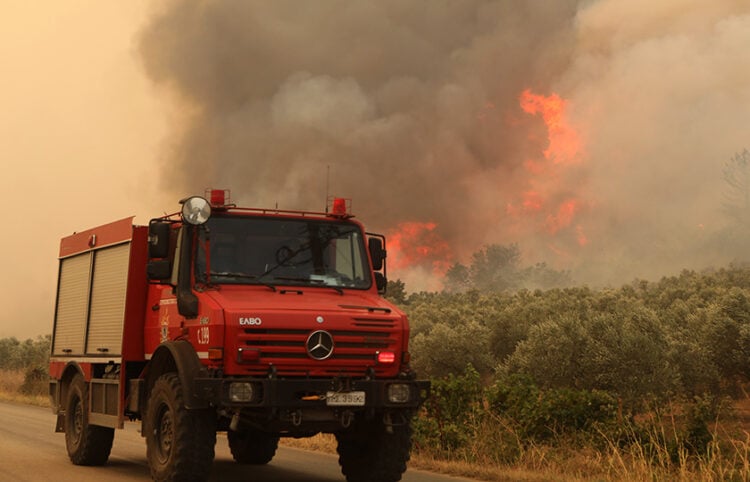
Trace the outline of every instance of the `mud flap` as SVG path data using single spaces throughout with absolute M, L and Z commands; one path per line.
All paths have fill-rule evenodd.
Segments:
M 57 415 L 55 430 L 55 433 L 61 433 L 65 432 L 65 416 L 64 412 L 60 411 Z

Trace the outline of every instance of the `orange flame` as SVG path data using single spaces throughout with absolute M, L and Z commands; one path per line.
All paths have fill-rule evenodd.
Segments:
M 398 224 L 397 228 L 388 234 L 388 242 L 387 247 L 389 268 L 401 269 L 409 267 L 422 266 L 431 270 L 434 274 L 442 276 L 449 269 L 453 255 L 448 243 L 436 232 L 437 224 L 433 222 L 403 222 Z
M 548 130 L 549 146 L 544 152 L 545 158 L 557 164 L 576 162 L 581 148 L 581 142 L 577 133 L 568 123 L 565 114 L 567 102 L 555 94 L 546 97 L 534 94 L 528 89 L 522 92 L 520 100 L 520 106 L 527 113 L 532 115 L 541 114 Z
M 577 205 L 577 200 L 568 200 L 559 205 L 557 211 L 556 215 L 551 214 L 547 216 L 546 225 L 549 233 L 554 234 L 561 230 L 570 226 L 576 213 Z
M 577 220 L 578 215 L 588 205 L 580 197 L 572 193 L 577 190 L 577 186 L 564 186 L 564 175 L 582 160 L 582 143 L 578 132 L 569 123 L 566 113 L 568 102 L 555 93 L 548 96 L 535 94 L 528 89 L 522 92 L 519 99 L 520 108 L 528 114 L 541 116 L 547 130 L 548 145 L 543 152 L 543 158 L 529 159 L 523 164 L 527 173 L 528 188 L 520 194 L 519 200 L 507 204 L 506 213 L 525 229 L 535 234 L 545 233 L 551 237 L 563 236 L 568 239 L 574 239 L 576 244 L 581 247 L 589 243 L 583 227 Z M 557 240 L 550 240 L 549 246 L 553 253 L 567 255 Z

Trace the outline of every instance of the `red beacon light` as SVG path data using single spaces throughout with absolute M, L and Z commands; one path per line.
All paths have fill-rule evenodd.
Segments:
M 336 197 L 332 199 L 332 206 L 330 212 L 331 216 L 342 217 L 351 217 L 350 211 L 351 209 L 351 199 L 341 198 Z
M 228 190 L 217 189 L 207 188 L 206 191 L 206 196 L 209 200 L 211 205 L 214 207 L 221 207 L 229 205 L 230 191 Z
M 346 214 L 346 200 L 342 198 L 335 198 L 333 202 L 333 214 L 337 215 L 341 215 Z

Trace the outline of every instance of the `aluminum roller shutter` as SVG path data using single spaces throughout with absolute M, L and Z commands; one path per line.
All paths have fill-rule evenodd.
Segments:
M 92 355 L 102 354 L 119 355 L 121 351 L 126 298 L 130 249 L 130 242 L 116 246 L 96 251 L 94 261 L 94 273 L 92 283 L 89 322 L 89 328 L 86 352 Z
M 53 351 L 53 355 L 79 355 L 83 353 L 87 319 L 91 261 L 91 253 L 86 253 L 61 260 L 60 275 L 56 315 L 56 327 Z

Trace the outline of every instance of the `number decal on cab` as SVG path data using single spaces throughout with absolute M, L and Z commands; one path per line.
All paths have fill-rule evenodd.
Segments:
M 198 328 L 197 338 L 197 342 L 198 344 L 205 345 L 209 344 L 210 338 L 209 326 L 202 326 Z

